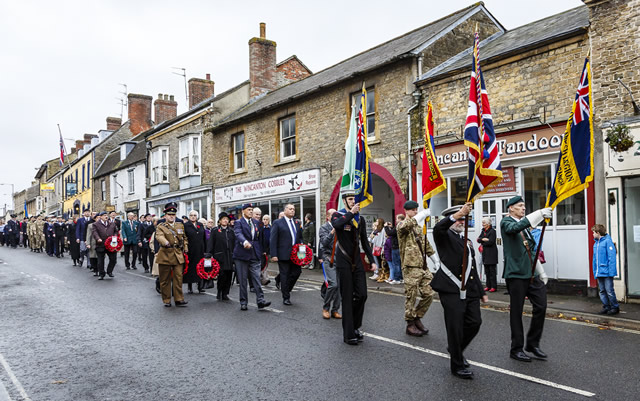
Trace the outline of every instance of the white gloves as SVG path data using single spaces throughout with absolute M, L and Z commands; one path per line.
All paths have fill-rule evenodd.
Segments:
M 530 223 L 531 227 L 535 227 L 539 225 L 544 219 L 551 218 L 552 216 L 552 209 L 550 208 L 544 208 L 536 211 L 526 216 L 527 219 Z
M 429 270 L 433 273 L 437 272 L 440 268 L 441 267 L 441 263 L 437 255 L 438 254 L 434 254 L 429 257 L 429 258 L 433 263 L 433 267 L 429 266 Z
M 415 216 L 416 221 L 418 225 L 422 226 L 425 220 L 429 215 L 430 217 L 430 209 L 424 209 Z
M 539 277 L 543 282 L 546 285 L 548 281 L 548 277 L 542 265 L 539 260 L 537 261 L 536 262 L 536 266 L 535 273 L 539 273 Z

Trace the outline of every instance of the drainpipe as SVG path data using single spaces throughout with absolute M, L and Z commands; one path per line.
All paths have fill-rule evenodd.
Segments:
M 415 104 L 407 110 L 407 121 L 408 129 L 407 133 L 408 145 L 408 160 L 408 199 L 412 201 L 412 178 L 411 151 L 412 147 L 411 134 L 411 111 L 412 111 L 419 106 L 420 92 L 421 91 L 415 90 L 412 94 L 414 98 Z

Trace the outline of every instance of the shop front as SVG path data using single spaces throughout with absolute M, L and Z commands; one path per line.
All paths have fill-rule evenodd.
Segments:
M 223 211 L 236 217 L 241 216 L 241 206 L 245 203 L 251 203 L 260 208 L 263 216 L 268 214 L 273 222 L 284 209 L 285 205 L 292 203 L 296 209 L 296 217 L 302 221 L 307 213 L 311 214 L 316 222 L 316 239 L 319 227 L 324 220 L 320 215 L 320 169 L 308 170 L 290 173 L 283 175 L 222 187 L 215 190 L 215 211 L 216 216 Z
M 177 216 L 188 215 L 189 211 L 196 210 L 199 214 L 199 218 L 203 218 L 207 219 L 211 217 L 212 191 L 212 186 L 201 186 L 177 192 L 167 193 L 145 199 L 148 209 L 148 213 L 158 216 L 162 216 L 165 205 L 170 202 L 175 202 L 178 206 Z
M 481 221 L 485 217 L 489 218 L 497 232 L 499 253 L 498 276 L 501 281 L 503 267 L 503 254 L 500 222 L 508 213 L 506 205 L 509 199 L 517 194 L 525 198 L 526 212 L 530 213 L 545 206 L 547 195 L 553 183 L 562 133 L 549 127 L 540 127 L 521 132 L 498 135 L 503 173 L 503 181 L 475 202 L 469 231 L 469 235 L 477 249 L 476 240 L 482 229 Z M 543 266 L 550 278 L 569 281 L 581 291 L 594 284 L 591 276 L 589 239 L 595 207 L 587 201 L 588 196 L 593 196 L 593 187 L 561 202 L 554 210 L 552 220 L 547 227 L 543 244 L 543 251 L 546 262 Z M 437 161 L 447 182 L 447 190 L 433 197 L 430 206 L 433 217 L 429 224 L 430 230 L 441 217 L 441 212 L 448 207 L 465 203 L 467 191 L 467 150 L 462 142 L 436 146 Z M 419 158 L 416 168 L 416 194 L 421 194 L 421 180 L 422 162 Z

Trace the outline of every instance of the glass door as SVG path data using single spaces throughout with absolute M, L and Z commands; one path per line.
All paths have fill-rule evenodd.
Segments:
M 625 258 L 627 282 L 627 292 L 629 296 L 640 297 L 640 266 L 637 261 L 640 261 L 640 177 L 629 178 L 624 180 L 624 195 L 625 247 L 626 253 Z

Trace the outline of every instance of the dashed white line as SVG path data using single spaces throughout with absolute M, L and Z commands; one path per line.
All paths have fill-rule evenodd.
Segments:
M 32 401 L 28 395 L 23 387 L 13 372 L 10 367 L 1 353 L 0 354 L 0 363 L 4 368 L 12 382 L 19 392 L 22 398 L 26 401 Z
M 535 383 L 562 390 L 587 397 L 591 397 L 595 396 L 595 393 L 560 384 L 546 380 L 523 374 L 505 369 L 482 363 L 473 361 L 468 361 L 471 365 L 518 378 Z M 369 333 L 363 333 L 365 336 L 382 341 L 407 348 L 447 359 L 449 359 L 449 355 L 444 353 L 417 346 L 407 343 Z

